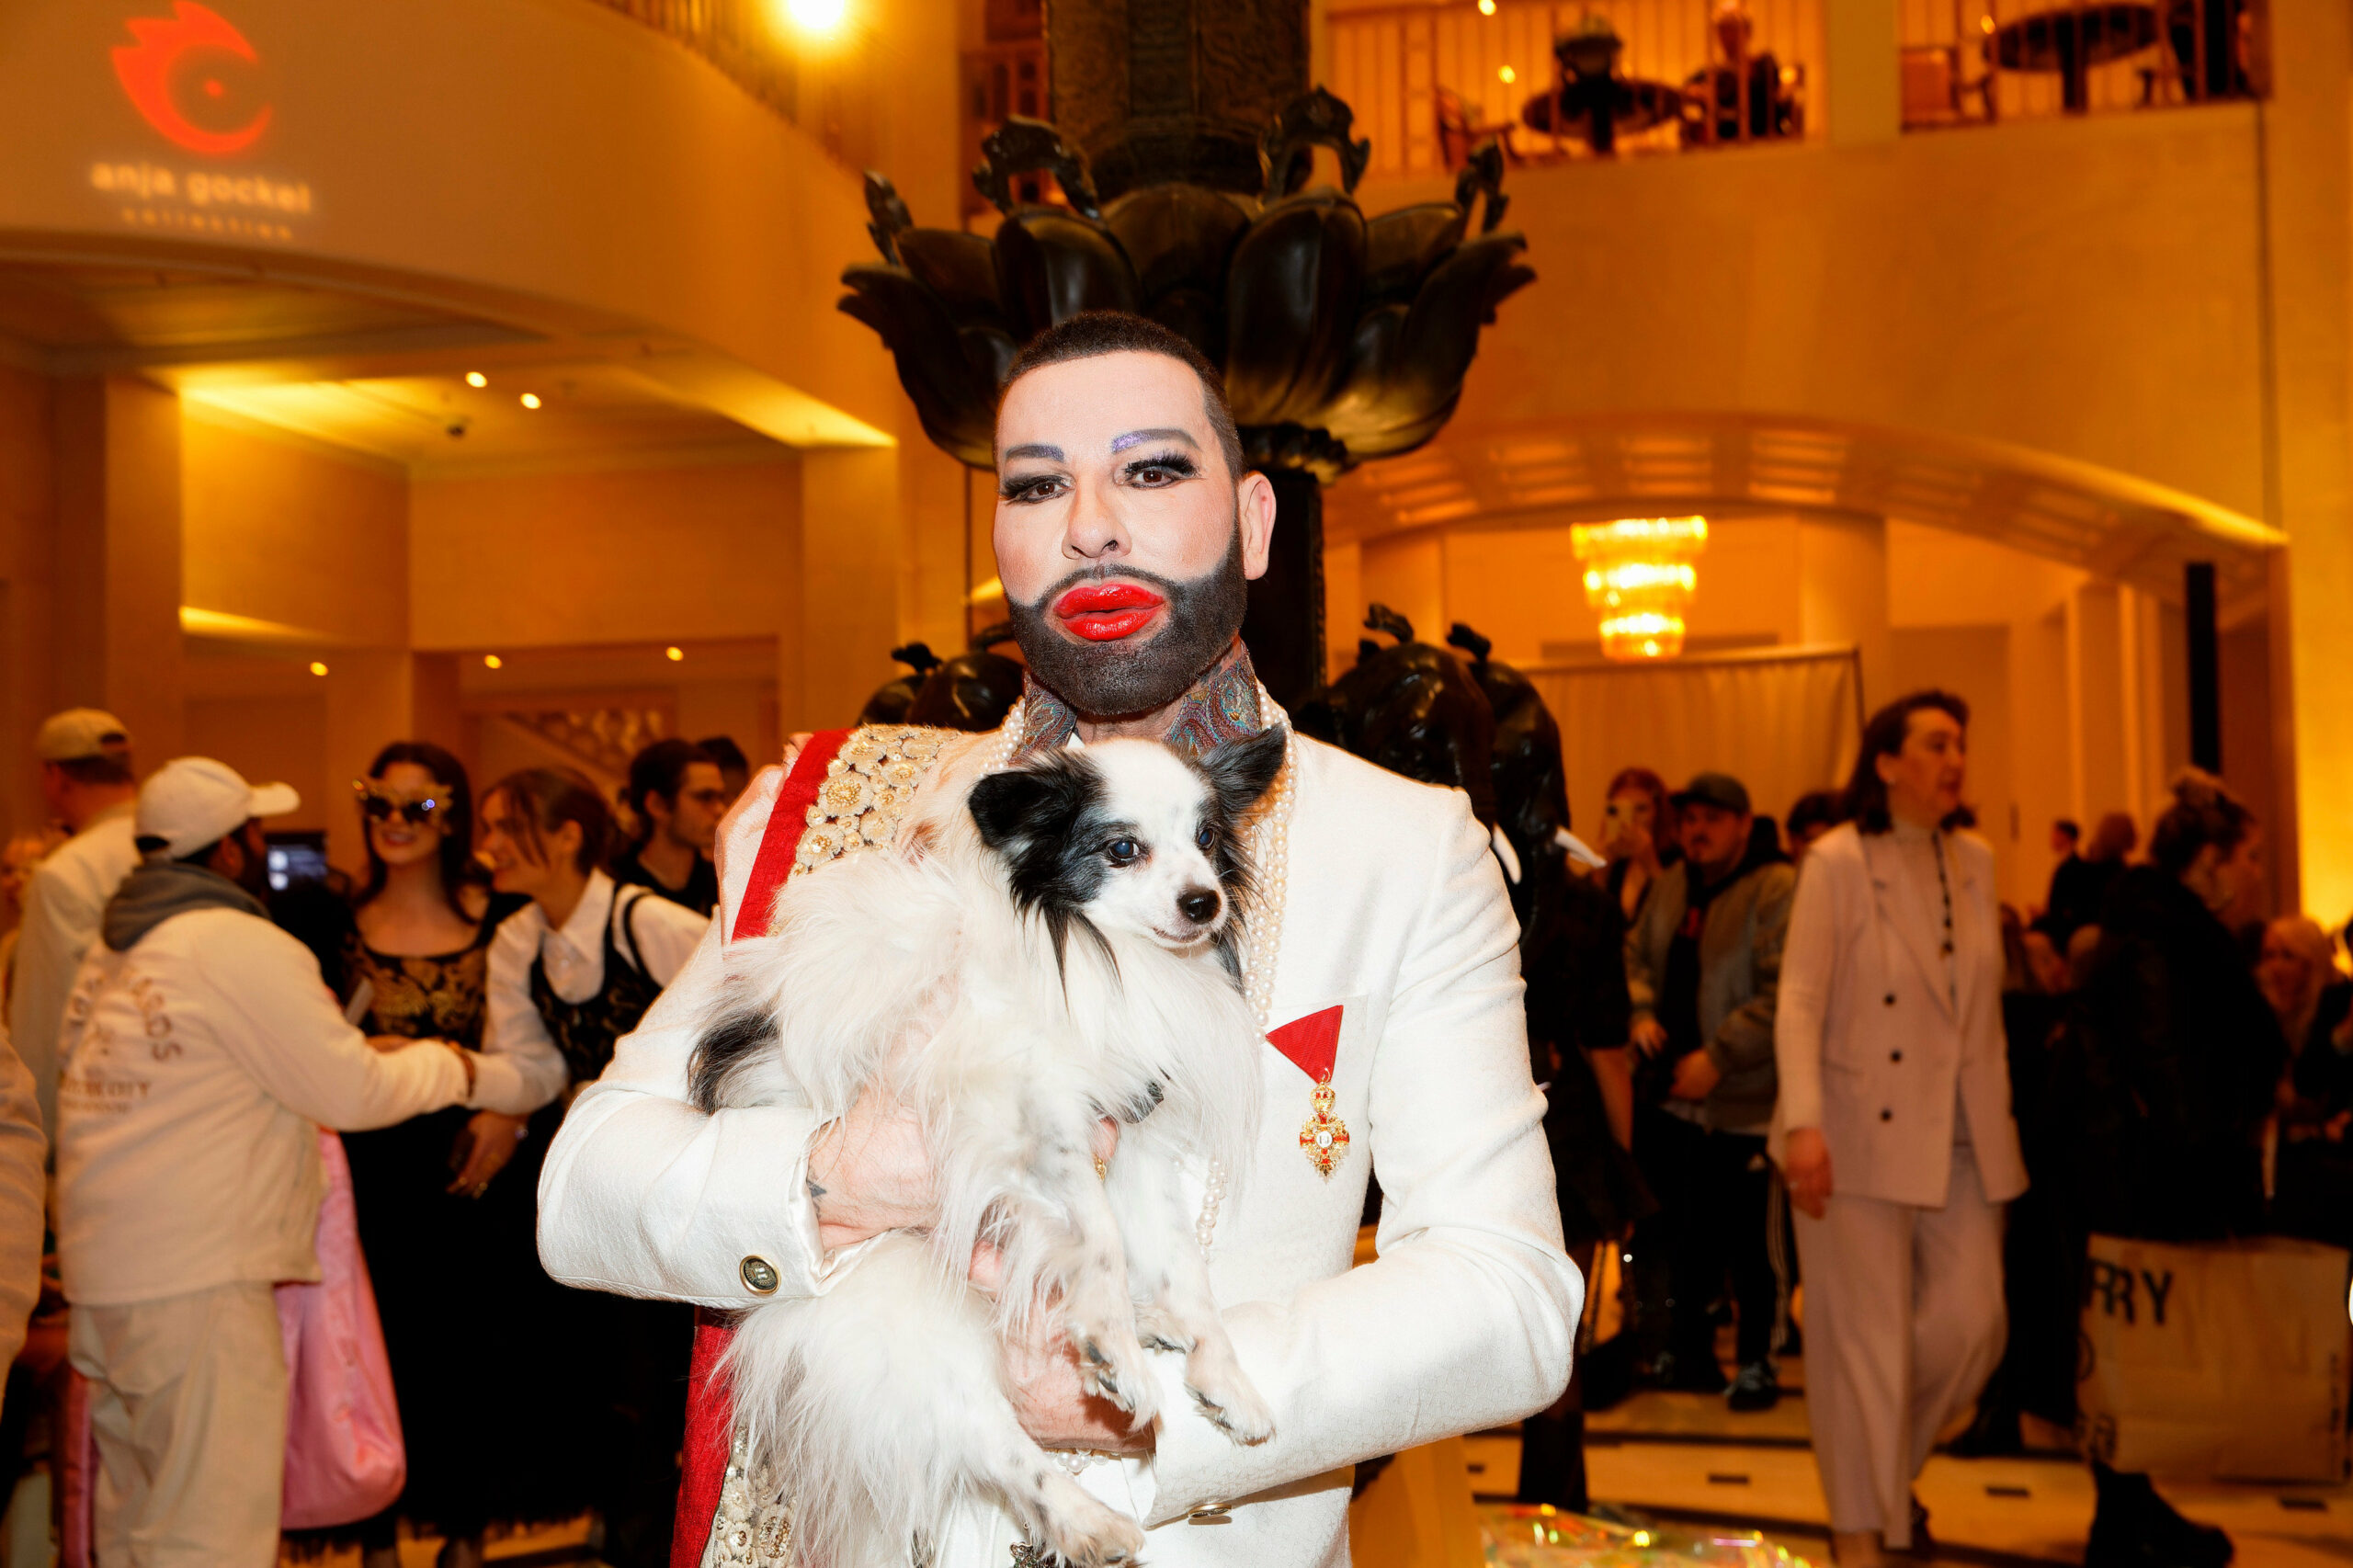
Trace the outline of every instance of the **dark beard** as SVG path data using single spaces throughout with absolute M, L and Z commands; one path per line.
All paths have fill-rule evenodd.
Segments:
M 1230 550 L 1219 566 L 1197 579 L 1179 581 L 1131 568 L 1089 567 L 1066 576 L 1029 604 L 1007 600 L 1009 615 L 1031 676 L 1088 720 L 1111 721 L 1149 714 L 1176 700 L 1218 660 L 1239 632 L 1245 612 L 1247 589 L 1237 517 Z M 1095 643 L 1069 636 L 1051 626 L 1046 608 L 1079 583 L 1115 576 L 1144 583 L 1165 597 L 1167 619 L 1162 630 L 1147 638 Z

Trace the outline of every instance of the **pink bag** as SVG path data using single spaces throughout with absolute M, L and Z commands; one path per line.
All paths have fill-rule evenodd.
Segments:
M 350 1175 L 341 1141 L 334 1131 L 321 1129 L 319 1152 L 326 1180 L 314 1241 L 322 1276 L 320 1282 L 280 1284 L 275 1292 L 290 1375 L 289 1418 L 280 1527 L 294 1529 L 346 1525 L 371 1517 L 396 1500 L 406 1483 L 405 1455 L 393 1387 L 372 1288 L 359 1243 Z
M 322 1128 L 319 1149 L 325 1183 L 314 1242 L 322 1276 L 319 1283 L 281 1283 L 275 1291 L 290 1378 L 288 1431 L 280 1527 L 288 1530 L 346 1525 L 371 1517 L 396 1500 L 405 1483 L 405 1458 L 394 1392 L 373 1292 L 360 1247 L 348 1165 L 338 1135 Z M 62 1568 L 91 1568 L 97 1454 L 90 1426 L 87 1380 L 71 1371 L 59 1442 Z

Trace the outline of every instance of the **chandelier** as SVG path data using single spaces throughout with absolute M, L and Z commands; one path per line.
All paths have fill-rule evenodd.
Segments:
M 1599 627 L 1602 653 L 1612 660 L 1635 660 L 1675 657 L 1682 651 L 1686 628 L 1684 613 L 1697 585 L 1693 562 L 1707 543 L 1707 522 L 1701 517 L 1642 518 L 1572 527 L 1572 545 L 1576 558 L 1586 564 L 1584 576 L 1586 602 L 1602 612 Z

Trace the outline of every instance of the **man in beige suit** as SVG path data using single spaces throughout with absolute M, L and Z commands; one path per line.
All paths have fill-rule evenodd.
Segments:
M 2028 1186 L 2011 1108 L 1999 1002 L 2003 964 L 1991 849 L 1962 827 L 1967 704 L 1947 692 L 1925 691 L 1900 699 L 1872 717 L 1847 793 L 1851 820 L 1812 848 L 1799 881 L 1784 958 L 1776 1038 L 1780 1090 L 1771 1141 L 1793 1200 L 1807 1301 L 1806 1350 L 1809 1414 L 1840 1568 L 1875 1568 L 1883 1550 L 1918 1551 L 1926 1516 L 1909 1491 L 1942 1426 L 1972 1404 L 2004 1347 L 2000 1205 Z

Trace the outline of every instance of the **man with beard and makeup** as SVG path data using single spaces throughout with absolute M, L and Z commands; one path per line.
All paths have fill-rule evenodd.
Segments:
M 1292 733 L 1282 773 L 1246 828 L 1259 885 L 1247 905 L 1244 990 L 1268 1032 L 1259 1065 L 1263 1126 L 1250 1164 L 1222 1194 L 1194 1177 L 1213 1285 L 1243 1368 L 1275 1413 L 1272 1438 L 1240 1448 L 1214 1429 L 1182 1389 L 1182 1356 L 1155 1352 L 1161 1416 L 1142 1429 L 1082 1392 L 1075 1356 L 1050 1329 L 1006 1346 L 1006 1386 L 1029 1433 L 1067 1462 L 1084 1488 L 1146 1527 L 1145 1556 L 1163 1568 L 1342 1561 L 1354 1463 L 1546 1408 L 1564 1387 L 1584 1284 L 1563 1254 L 1540 1096 L 1530 1080 L 1514 916 L 1490 843 L 1461 792 L 1419 785 Z M 761 930 L 779 880 L 888 840 L 906 796 L 1105 736 L 1149 736 L 1196 755 L 1290 721 L 1258 683 L 1239 636 L 1248 580 L 1265 572 L 1276 504 L 1266 477 L 1249 471 L 1214 371 L 1181 337 L 1135 317 L 1090 312 L 1042 333 L 1016 361 L 999 403 L 995 548 L 1031 684 L 999 731 L 974 736 L 888 726 L 816 735 L 757 778 L 720 835 L 721 914 L 699 954 L 571 1110 L 542 1177 L 540 1249 L 551 1274 L 574 1285 L 695 1301 L 706 1307 L 676 1562 L 772 1562 L 789 1507 L 789 1478 L 768 1486 L 727 1462 L 735 1422 L 710 1369 L 725 1344 L 719 1313 L 822 1290 L 878 1233 L 930 1224 L 937 1210 L 931 1163 L 912 1114 L 870 1092 L 845 1117 L 824 1124 L 800 1097 L 705 1114 L 688 1101 L 693 1028 L 722 982 L 726 942 Z M 1000 1568 L 1029 1551 L 1013 1521 L 981 1498 L 913 1549 L 935 1568 Z M 1377 1262 L 1349 1268 L 1368 1176 L 1377 1164 L 1383 1193 Z
M 285 784 L 253 786 L 219 761 L 181 757 L 153 775 L 138 792 L 134 828 L 143 858 L 105 906 L 98 942 L 85 960 L 64 1010 L 57 1165 L 58 1250 L 74 1368 L 92 1381 L 89 1415 L 99 1455 L 94 1532 L 98 1562 L 259 1568 L 277 1562 L 289 1381 L 272 1287 L 321 1277 L 313 1244 L 324 1184 L 317 1126 L 351 1130 L 386 1126 L 468 1099 L 476 1075 L 472 1054 L 442 1040 L 369 1040 L 344 1018 L 310 950 L 265 915 L 266 846 L 259 819 L 295 811 L 300 800 Z

